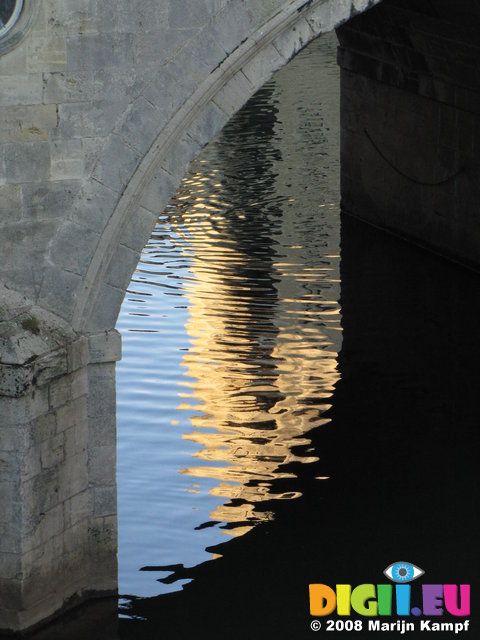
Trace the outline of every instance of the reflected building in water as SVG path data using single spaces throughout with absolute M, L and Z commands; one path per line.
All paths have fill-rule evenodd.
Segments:
M 261 507 L 266 500 L 297 498 L 300 494 L 295 485 L 295 465 L 317 461 L 308 433 L 329 421 L 324 416 L 338 376 L 336 358 L 341 345 L 338 268 L 338 232 L 332 231 L 336 221 L 337 184 L 326 184 L 319 203 L 318 190 L 309 198 L 308 190 L 313 180 L 321 179 L 318 161 L 306 166 L 305 151 L 313 134 L 325 138 L 310 147 L 333 155 L 337 141 L 328 137 L 328 117 L 335 125 L 336 112 L 318 108 L 317 120 L 303 127 L 304 115 L 298 111 L 298 96 L 280 73 L 275 83 L 268 84 L 256 97 L 254 103 L 231 123 L 184 182 L 169 210 L 169 223 L 191 265 L 191 278 L 184 286 L 190 315 L 186 328 L 192 344 L 182 361 L 185 372 L 180 409 L 194 412 L 190 419 L 194 431 L 183 436 L 201 446 L 190 466 L 180 473 L 220 481 L 210 492 L 227 500 L 210 514 L 211 520 L 225 523 L 224 530 L 239 536 L 273 515 Z M 328 81 L 323 68 L 323 86 L 318 82 L 318 103 Z M 288 490 L 276 487 L 277 480 L 291 479 Z M 232 155 L 232 139 L 241 140 Z M 290 164 L 297 168 L 293 181 Z

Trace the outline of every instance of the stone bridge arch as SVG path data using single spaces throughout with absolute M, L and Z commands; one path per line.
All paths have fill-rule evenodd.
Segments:
M 99 189 L 106 188 L 116 193 L 117 199 L 105 225 L 92 245 L 86 248 L 88 267 L 76 292 L 71 323 L 76 330 L 91 332 L 113 328 L 123 297 L 142 250 L 152 231 L 157 216 L 172 196 L 197 152 L 214 137 L 227 121 L 277 69 L 287 62 L 302 47 L 319 34 L 329 31 L 374 3 L 368 0 L 326 0 L 283 2 L 220 3 L 226 6 L 216 16 L 221 16 L 204 39 L 203 35 L 190 43 L 170 64 L 175 71 L 196 76 L 197 81 L 184 88 L 189 94 L 181 105 L 177 105 L 184 97 L 184 91 L 172 96 L 169 113 L 163 110 L 163 93 L 165 84 L 174 82 L 171 74 L 158 78 L 153 76 L 120 116 L 96 162 L 91 176 Z M 59 229 L 57 244 L 74 230 L 68 224 Z
M 60 316 L 81 333 L 113 329 L 125 289 L 158 214 L 174 192 L 194 155 L 216 134 L 234 112 L 282 65 L 310 40 L 376 3 L 371 0 L 189 0 L 170 2 L 156 0 L 99 4 L 82 0 L 64 3 L 51 0 L 42 3 L 40 19 L 23 43 L 0 60 L 7 89 L 3 110 L 5 182 L 4 191 L 10 197 L 11 209 L 21 206 L 23 218 L 3 221 L 4 251 L 12 257 L 0 266 L 2 281 L 40 306 Z M 35 249 L 27 245 L 31 237 L 35 239 Z M 17 66 L 28 73 L 12 73 Z M 16 125 L 17 136 L 9 131 Z
M 0 348 L 0 493 L 4 507 L 0 516 L 0 629 L 24 630 L 46 619 L 72 602 L 95 593 L 110 593 L 116 590 L 115 362 L 120 356 L 119 336 L 113 331 L 124 293 L 158 215 L 176 189 L 192 159 L 254 92 L 304 45 L 381 0 L 127 0 L 100 2 L 92 0 L 24 0 L 25 17 L 9 33 L 8 49 L 0 50 L 0 199 L 0 250 Z

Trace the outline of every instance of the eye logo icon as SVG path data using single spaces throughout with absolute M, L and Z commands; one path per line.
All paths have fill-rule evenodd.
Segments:
M 384 571 L 385 576 L 395 583 L 408 583 L 420 577 L 425 573 L 423 570 L 409 562 L 395 562 L 387 567 Z

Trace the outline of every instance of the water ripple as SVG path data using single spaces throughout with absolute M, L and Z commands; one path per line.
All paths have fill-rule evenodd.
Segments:
M 316 41 L 261 90 L 202 153 L 157 224 L 129 288 L 117 326 L 123 335 L 124 357 L 118 368 L 120 560 L 120 590 L 144 596 L 181 587 L 173 578 L 160 583 L 138 570 L 141 566 L 194 565 L 208 557 L 204 548 L 219 541 L 222 534 L 242 535 L 274 515 L 261 504 L 273 500 L 291 500 L 301 495 L 296 480 L 302 466 L 318 460 L 318 452 L 311 450 L 309 432 L 329 421 L 324 415 L 338 376 L 336 359 L 341 343 L 339 298 L 338 179 L 338 79 L 333 38 Z

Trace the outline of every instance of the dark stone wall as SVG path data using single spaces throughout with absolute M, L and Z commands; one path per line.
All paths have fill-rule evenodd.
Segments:
M 342 208 L 347 212 L 474 267 L 480 267 L 480 7 L 471 0 L 461 0 L 454 3 L 444 0 L 385 0 L 380 5 L 348 22 L 337 30 L 339 41 L 339 61 L 342 71 L 341 125 L 342 129 Z

